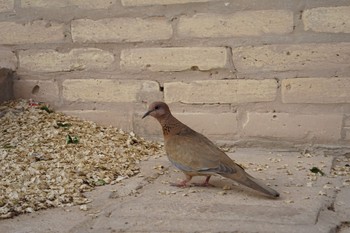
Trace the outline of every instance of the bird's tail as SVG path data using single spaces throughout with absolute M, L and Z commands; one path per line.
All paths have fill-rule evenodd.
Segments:
M 240 175 L 236 173 L 235 174 L 225 175 L 224 176 L 233 180 L 240 184 L 241 184 L 259 192 L 263 193 L 271 197 L 277 198 L 281 195 L 275 190 L 262 183 L 261 181 L 255 178 L 244 172 L 246 174 L 240 174 Z

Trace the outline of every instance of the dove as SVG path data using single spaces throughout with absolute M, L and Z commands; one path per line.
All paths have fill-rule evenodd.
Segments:
M 236 163 L 212 142 L 208 138 L 192 129 L 181 122 L 173 116 L 167 104 L 163 102 L 153 102 L 149 107 L 147 112 L 143 115 L 142 119 L 148 116 L 154 117 L 160 124 L 162 128 L 166 153 L 169 160 L 175 167 L 184 173 L 186 178 L 182 181 L 173 185 L 180 187 L 187 187 L 193 176 L 206 176 L 206 180 L 200 186 L 212 186 L 209 182 L 211 175 L 220 175 L 268 196 L 276 198 L 279 197 L 279 193 L 273 189 L 264 184 L 259 180 L 245 172 L 244 168 Z

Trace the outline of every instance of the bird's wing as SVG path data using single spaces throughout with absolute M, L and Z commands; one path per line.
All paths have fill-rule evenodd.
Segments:
M 190 172 L 228 174 L 236 173 L 239 170 L 243 170 L 241 168 L 213 143 L 207 138 L 203 135 L 189 129 L 189 130 L 176 135 L 173 135 L 165 141 L 165 146 L 168 157 L 171 162 L 178 168 L 186 172 Z

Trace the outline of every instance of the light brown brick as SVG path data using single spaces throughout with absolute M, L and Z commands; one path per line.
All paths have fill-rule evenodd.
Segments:
M 266 113 L 250 112 L 248 114 L 246 122 L 243 123 L 243 134 L 245 137 L 272 138 L 279 138 L 287 140 L 293 140 L 303 142 L 307 141 L 320 142 L 325 142 L 330 143 L 339 140 L 341 137 L 341 131 L 343 116 L 340 114 L 316 114 L 310 115 L 304 114 L 282 113 Z
M 63 83 L 63 95 L 64 99 L 70 101 L 93 102 L 133 102 L 151 99 L 155 100 L 160 98 L 161 94 L 158 83 L 154 81 L 125 80 L 102 79 L 74 79 L 70 80 L 65 80 Z
M 112 109 L 108 111 L 104 110 L 64 110 L 62 111 L 63 113 L 71 116 L 75 116 L 85 120 L 92 121 L 102 125 L 108 126 L 111 125 L 119 128 L 124 130 L 125 131 L 132 131 L 132 114 L 125 111 L 115 111 Z
M 139 71 L 143 70 L 158 71 L 181 71 L 195 68 L 201 70 L 208 70 L 216 68 L 224 68 L 227 62 L 227 52 L 225 48 L 217 47 L 174 47 L 170 48 L 144 48 L 123 50 L 121 54 L 121 60 L 120 64 L 121 68 L 128 70 L 134 70 Z
M 121 0 L 123 6 L 139 6 L 156 5 L 160 5 L 177 4 L 196 3 L 206 2 L 210 2 L 219 1 L 217 0 Z
M 218 139 L 222 140 L 227 139 L 232 139 L 235 134 L 236 134 L 238 130 L 237 121 L 237 113 L 174 113 L 174 116 L 184 123 L 189 126 L 193 129 L 213 139 Z
M 345 135 L 344 140 L 349 141 L 350 141 L 350 127 L 346 127 L 345 129 L 344 127 Z
M 12 70 L 16 70 L 17 66 L 17 60 L 16 56 L 11 50 L 4 48 L 0 48 L 0 55 L 1 53 L 0 60 L 0 69 L 2 68 L 6 68 Z
M 146 111 L 147 110 L 144 111 L 135 113 L 133 119 L 133 132 L 142 137 L 144 137 L 149 140 L 162 140 L 163 138 L 162 130 L 160 125 L 155 119 L 151 117 L 147 117 L 143 119 L 142 118 L 142 117 Z
M 26 8 L 59 8 L 72 6 L 76 6 L 82 9 L 106 9 L 117 2 L 117 0 L 97 0 L 99 1 L 93 0 L 49 0 L 51 1 L 43 0 L 21 0 L 21 7 Z
M 114 61 L 114 55 L 110 52 L 95 48 L 81 48 L 77 49 L 73 49 L 66 53 L 57 52 L 57 51 L 49 49 L 50 50 L 34 50 L 20 51 L 19 54 L 20 68 L 25 70 L 43 72 L 58 72 L 63 71 L 86 70 L 103 70 L 109 68 Z
M 196 37 L 200 38 L 211 37 L 224 37 L 247 36 L 258 36 L 266 34 L 285 34 L 293 31 L 293 14 L 291 11 L 279 10 L 266 10 L 264 11 L 243 11 L 232 14 L 218 15 L 220 14 L 197 14 L 191 17 L 183 16 L 179 20 L 177 32 L 180 37 Z
M 178 82 L 164 83 L 164 100 L 167 102 L 200 103 L 240 103 L 259 102 L 272 101 L 276 98 L 277 84 L 276 80 L 272 79 L 268 79 L 264 80 L 218 80 L 196 81 L 189 83 Z
M 37 101 L 41 101 L 54 105 L 59 101 L 59 90 L 58 85 L 56 81 L 48 80 L 15 80 L 14 83 L 14 97 L 16 98 L 33 99 Z
M 282 101 L 285 103 L 350 103 L 350 77 L 346 78 L 298 78 L 288 79 L 282 80 Z
M 250 73 L 262 71 L 296 71 L 319 70 L 327 70 L 331 69 L 335 70 L 348 69 L 350 61 L 350 43 L 335 43 L 333 44 L 322 43 L 318 44 L 278 45 L 254 46 L 250 46 L 238 47 L 233 49 L 233 62 L 236 68 L 240 72 Z
M 172 34 L 172 28 L 165 18 L 158 17 L 160 18 L 151 18 L 147 19 L 135 18 L 112 18 L 97 20 L 83 19 L 73 20 L 71 26 L 73 41 L 82 43 L 89 42 L 131 42 L 155 40 L 165 40 L 171 38 Z
M 345 127 L 349 127 L 350 129 L 350 115 L 348 114 L 344 116 L 344 125 Z
M 230 140 L 234 138 L 234 135 L 236 135 L 238 130 L 237 123 L 237 113 L 189 113 L 181 113 L 173 112 L 174 116 L 187 125 L 193 129 L 203 134 L 209 138 L 213 140 Z M 158 122 L 151 117 L 141 118 L 144 112 L 140 112 L 135 114 L 134 119 L 134 132 L 141 136 L 151 139 L 162 139 L 163 135 L 162 130 Z
M 4 12 L 13 11 L 14 9 L 14 0 L 0 0 L 0 12 Z
M 304 30 L 311 30 L 317 32 L 341 33 L 350 33 L 350 6 L 341 6 L 339 7 L 322 7 L 305 10 L 302 15 L 302 19 L 304 24 Z
M 37 20 L 39 21 L 34 21 L 30 23 L 23 24 L 14 22 L 0 22 L 0 31 L 8 33 L 0 33 L 0 44 L 16 44 L 49 43 L 56 43 L 63 42 L 65 38 L 64 32 L 65 30 L 64 24 L 61 23 L 51 22 L 43 20 Z

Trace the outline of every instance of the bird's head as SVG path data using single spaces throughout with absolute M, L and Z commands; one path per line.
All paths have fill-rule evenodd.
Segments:
M 163 102 L 153 102 L 149 107 L 147 112 L 144 114 L 142 118 L 144 118 L 149 115 L 157 119 L 161 119 L 171 113 L 170 112 L 169 108 L 167 104 Z

